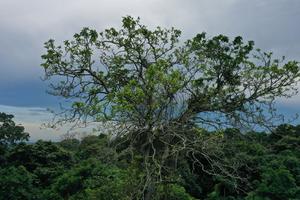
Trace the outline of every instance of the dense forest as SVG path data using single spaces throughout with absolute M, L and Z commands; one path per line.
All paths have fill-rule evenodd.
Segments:
M 107 200 L 138 199 L 141 185 L 145 174 L 145 167 L 142 161 L 142 157 L 137 154 L 132 156 L 131 152 L 122 152 L 122 145 L 118 146 L 113 145 L 115 141 L 103 134 L 87 136 L 79 140 L 73 138 L 65 139 L 59 142 L 44 141 L 40 140 L 32 144 L 24 143 L 29 138 L 22 126 L 13 124 L 12 116 L 1 113 L 0 140 L 1 144 L 0 171 L 0 200 L 26 200 L 37 199 L 41 200 L 78 199 L 86 200 L 99 199 Z M 243 134 L 237 129 L 228 129 L 216 132 L 211 132 L 200 129 L 196 133 L 219 144 L 219 151 L 215 152 L 215 156 L 226 160 L 227 167 L 236 169 L 232 176 L 219 176 L 207 172 L 206 168 L 210 167 L 209 163 L 204 162 L 204 166 L 193 165 L 193 160 L 187 155 L 180 155 L 178 162 L 178 169 L 173 174 L 174 180 L 162 182 L 156 186 L 155 194 L 151 199 L 182 200 L 202 199 L 213 200 L 217 199 L 230 200 L 246 199 L 251 200 L 269 199 L 274 200 L 300 199 L 300 126 L 294 126 L 285 124 L 277 127 L 275 131 L 269 134 L 262 132 L 250 132 Z M 206 160 L 199 155 L 199 159 Z
M 158 27 L 151 29 L 141 23 L 139 18 L 127 16 L 123 18 L 121 28 L 109 28 L 101 32 L 88 28 L 84 28 L 70 39 L 59 43 L 52 39 L 45 42 L 45 52 L 42 56 L 44 75 L 44 81 L 50 82 L 47 92 L 62 99 L 60 111 L 54 113 L 52 121 L 48 124 L 51 128 L 67 125 L 78 126 L 92 124 L 100 126 L 95 133 L 80 139 L 70 137 L 59 142 L 39 141 L 32 144 L 27 143 L 29 136 L 21 125 L 16 125 L 13 120 L 13 116 L 4 113 L 0 113 L 0 142 L 1 146 L 0 198 L 4 200 L 25 199 L 57 200 L 61 199 L 154 200 L 183 200 L 187 199 L 228 200 L 240 199 L 253 200 L 293 200 L 300 199 L 300 126 L 283 124 L 285 118 L 276 111 L 277 98 L 291 97 L 298 92 L 297 84 L 300 79 L 300 62 L 274 58 L 272 52 L 265 52 L 254 47 L 254 41 L 245 41 L 239 36 L 231 39 L 223 34 L 211 37 L 204 33 L 199 33 L 194 37 L 185 41 L 180 41 L 181 31 L 174 28 L 169 29 Z

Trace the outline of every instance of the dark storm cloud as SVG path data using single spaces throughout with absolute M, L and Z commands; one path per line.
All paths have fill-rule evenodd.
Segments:
M 0 80 L 4 81 L 9 80 L 21 81 L 42 75 L 42 71 L 39 67 L 43 44 L 47 39 L 52 38 L 59 40 L 70 38 L 74 32 L 78 31 L 85 26 L 90 26 L 101 30 L 106 27 L 119 26 L 121 17 L 126 15 L 141 16 L 142 22 L 152 27 L 159 25 L 164 26 L 174 26 L 183 30 L 185 38 L 190 37 L 199 32 L 205 31 L 210 35 L 222 33 L 232 36 L 241 35 L 246 39 L 254 40 L 258 46 L 266 50 L 271 50 L 279 54 L 283 54 L 291 58 L 299 59 L 300 26 L 296 25 L 300 18 L 300 1 L 296 0 L 221 0 L 188 0 L 184 1 L 174 0 L 161 1 L 157 0 L 132 0 L 128 1 L 120 0 L 46 0 L 42 1 L 32 0 L 0 0 L 0 7 L 0 63 L 1 71 Z
M 141 17 L 141 22 L 151 27 L 161 26 L 166 27 L 175 26 L 183 31 L 183 38 L 189 38 L 200 32 L 205 31 L 210 37 L 219 33 L 231 36 L 241 35 L 246 40 L 254 40 L 257 46 L 266 51 L 273 51 L 277 55 L 284 55 L 288 58 L 300 60 L 300 28 L 299 24 L 300 18 L 300 0 L 183 0 L 80 0 L 0 0 L 0 104 L 19 106 L 50 107 L 57 103 L 57 99 L 50 97 L 45 92 L 46 84 L 40 80 L 43 72 L 40 66 L 41 61 L 40 57 L 43 52 L 43 43 L 51 38 L 61 41 L 69 38 L 83 27 L 92 27 L 100 31 L 109 27 L 119 27 L 122 16 L 131 15 L 135 17 Z M 285 106 L 299 104 L 299 96 L 288 101 L 282 101 Z M 14 112 L 17 113 L 17 108 L 13 108 Z M 27 112 L 29 117 L 32 112 Z

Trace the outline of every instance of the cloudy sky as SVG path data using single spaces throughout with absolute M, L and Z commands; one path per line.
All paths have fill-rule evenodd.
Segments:
M 272 51 L 277 55 L 284 55 L 289 59 L 300 60 L 300 0 L 295 0 L 171 0 L 0 0 L 0 111 L 15 114 L 17 122 L 24 124 L 35 139 L 57 137 L 56 133 L 49 136 L 51 131 L 39 129 L 40 123 L 48 119 L 50 115 L 45 112 L 45 108 L 56 108 L 59 100 L 44 93 L 47 85 L 40 79 L 43 74 L 43 70 L 40 66 L 41 61 L 40 57 L 43 53 L 43 43 L 51 38 L 60 41 L 70 38 L 76 32 L 80 31 L 82 27 L 91 27 L 100 31 L 110 27 L 119 27 L 122 16 L 130 15 L 136 17 L 140 17 L 142 22 L 150 27 L 162 26 L 167 27 L 175 26 L 183 31 L 183 38 L 189 38 L 197 33 L 205 31 L 210 36 L 222 33 L 231 36 L 241 35 L 245 40 L 252 40 L 256 41 L 256 46 L 266 51 Z M 300 96 L 288 100 L 282 100 L 278 108 L 289 115 L 300 111 Z

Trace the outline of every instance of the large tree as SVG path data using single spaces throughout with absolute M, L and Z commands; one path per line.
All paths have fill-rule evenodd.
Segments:
M 49 93 L 66 98 L 71 104 L 67 102 L 56 123 L 87 121 L 108 122 L 115 127 L 114 137 L 125 140 L 128 148 L 143 155 L 146 170 L 145 185 L 146 194 L 145 199 L 150 198 L 153 183 L 164 181 L 177 166 L 177 158 L 181 155 L 189 156 L 199 166 L 209 173 L 228 174 L 224 169 L 219 158 L 220 154 L 218 147 L 219 135 L 214 141 L 205 139 L 199 127 L 219 128 L 224 127 L 237 127 L 252 128 L 257 125 L 269 127 L 275 116 L 274 101 L 276 97 L 289 97 L 296 92 L 296 84 L 299 79 L 299 64 L 295 61 L 286 62 L 282 59 L 273 59 L 271 53 L 266 53 L 259 50 L 254 50 L 254 42 L 243 42 L 242 37 L 237 37 L 232 40 L 223 35 L 208 38 L 205 33 L 198 34 L 193 38 L 183 42 L 179 42 L 181 31 L 173 28 L 169 29 L 157 28 L 152 30 L 141 24 L 139 20 L 131 17 L 124 17 L 121 29 L 110 28 L 100 32 L 86 27 L 71 40 L 64 41 L 63 45 L 56 45 L 53 39 L 45 43 L 46 53 L 42 56 L 45 73 L 45 79 L 53 78 Z M 210 170 L 204 169 L 202 162 L 208 162 L 211 166 Z

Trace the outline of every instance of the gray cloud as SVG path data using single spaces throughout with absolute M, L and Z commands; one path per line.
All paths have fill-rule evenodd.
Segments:
M 300 28 L 297 23 L 300 19 L 300 0 L 294 0 L 221 0 L 163 0 L 78 0 L 45 0 L 41 1 L 35 0 L 0 0 L 0 85 L 11 84 L 29 81 L 42 84 L 39 77 L 44 73 L 39 66 L 41 62 L 40 56 L 43 52 L 43 43 L 50 38 L 60 41 L 71 37 L 83 27 L 87 26 L 95 28 L 100 31 L 107 27 L 120 26 L 121 17 L 127 15 L 140 16 L 142 21 L 150 27 L 160 26 L 175 27 L 183 30 L 183 38 L 188 38 L 204 30 L 210 36 L 222 33 L 231 36 L 241 35 L 247 40 L 255 40 L 258 47 L 268 51 L 273 51 L 278 55 L 284 55 L 291 59 L 300 59 L 300 36 Z
M 44 108 L 36 107 L 26 107 L 6 106 L 0 104 L 0 112 L 4 112 L 8 114 L 12 114 L 16 117 L 13 120 L 17 123 L 25 127 L 25 131 L 30 134 L 30 142 L 36 141 L 40 139 L 47 140 L 60 141 L 65 134 L 73 134 L 79 136 L 87 131 L 89 134 L 92 133 L 92 128 L 96 128 L 96 126 L 92 127 L 78 127 L 74 129 L 71 129 L 71 124 L 67 124 L 66 126 L 55 129 L 46 128 L 44 125 L 50 122 L 53 117 L 53 115 Z
M 92 27 L 100 31 L 109 27 L 119 27 L 122 16 L 131 15 L 135 17 L 141 17 L 142 22 L 150 27 L 162 26 L 167 27 L 173 26 L 183 30 L 183 38 L 189 38 L 198 33 L 204 31 L 211 36 L 222 33 L 231 36 L 241 35 L 247 40 L 254 40 L 257 46 L 267 51 L 274 51 L 276 55 L 285 55 L 289 59 L 295 59 L 300 60 L 300 28 L 298 24 L 300 20 L 300 0 L 294 0 L 184 0 L 91 0 L 0 0 L 0 104 L 40 106 L 45 107 L 58 99 L 50 99 L 44 92 L 45 85 L 38 79 L 44 72 L 39 66 L 41 62 L 40 56 L 43 52 L 43 43 L 51 38 L 61 41 L 69 38 L 83 27 Z M 59 138 L 63 131 L 59 131 L 40 129 L 41 123 L 50 119 L 50 115 L 43 108 L 0 106 L 0 111 L 15 114 L 18 123 L 22 123 L 31 134 L 33 140 Z M 284 112 L 292 113 L 299 104 L 300 95 L 288 101 L 281 99 L 279 102 Z

